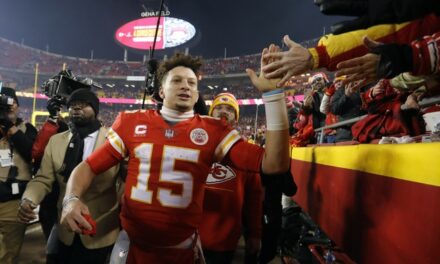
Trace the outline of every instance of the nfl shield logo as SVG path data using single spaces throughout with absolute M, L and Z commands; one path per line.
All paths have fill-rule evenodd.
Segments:
M 166 129 L 165 132 L 165 137 L 169 139 L 173 138 L 174 136 L 174 130 L 170 129 Z

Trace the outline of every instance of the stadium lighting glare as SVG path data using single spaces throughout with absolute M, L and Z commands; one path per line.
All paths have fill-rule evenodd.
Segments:
M 306 76 L 310 76 L 310 73 L 306 73 Z
M 128 88 L 130 86 L 127 84 L 123 85 Z
M 210 85 L 207 86 L 207 87 L 212 90 L 214 89 L 214 87 Z
M 135 85 L 129 85 L 133 88 L 135 88 Z
M 228 91 L 228 89 L 229 88 L 225 87 L 224 86 L 223 91 Z
M 305 74 L 301 74 L 301 77 L 305 77 L 306 75 Z

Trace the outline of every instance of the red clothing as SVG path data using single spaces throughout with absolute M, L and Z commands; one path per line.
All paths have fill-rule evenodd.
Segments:
M 51 137 L 57 133 L 58 133 L 59 125 L 56 123 L 48 121 L 46 121 L 43 125 L 39 131 L 37 136 L 32 147 L 32 159 L 35 161 L 41 161 L 42 157 L 43 157 L 45 148 L 49 141 Z
M 240 237 L 242 233 L 241 228 L 243 224 L 249 232 L 249 237 L 261 239 L 262 217 L 262 207 L 263 195 L 260 177 L 259 173 L 252 173 L 239 170 L 215 162 L 206 182 L 205 197 L 203 211 L 203 219 L 200 225 L 199 230 L 203 248 L 214 251 L 231 251 L 236 249 Z
M 431 35 L 440 30 L 440 17 L 435 14 L 430 14 L 422 18 L 407 22 L 398 24 L 386 24 L 373 26 L 363 30 L 357 30 L 337 35 L 326 35 L 321 38 L 317 46 L 313 48 L 308 48 L 314 60 L 313 69 L 325 67 L 331 71 L 336 70 L 336 65 L 340 62 L 360 56 L 364 55 L 369 51 L 362 43 L 362 38 L 367 35 L 372 39 L 379 42 L 388 43 L 408 44 L 416 39 L 427 35 Z
M 210 167 L 213 162 L 222 160 L 229 151 L 228 158 L 233 163 L 253 171 L 258 171 L 263 151 L 255 152 L 258 162 L 246 163 L 246 158 L 242 153 L 249 153 L 251 149 L 248 144 L 240 142 L 240 138 L 237 131 L 232 129 L 224 122 L 207 117 L 195 116 L 172 126 L 168 125 L 157 111 L 149 110 L 120 113 L 108 134 L 108 139 L 104 145 L 90 156 L 87 161 L 94 173 L 98 174 L 114 165 L 128 155 L 128 173 L 126 181 L 124 198 L 122 203 L 121 220 L 122 225 L 129 235 L 130 241 L 144 247 L 163 247 L 176 245 L 192 235 L 196 230 L 201 220 L 204 186 Z
M 440 50 L 440 32 L 438 32 L 431 36 L 424 36 L 422 39 L 413 41 L 411 44 L 412 51 L 413 65 L 413 73 L 416 75 L 427 75 L 434 74 L 440 71 L 440 58 L 439 54 Z

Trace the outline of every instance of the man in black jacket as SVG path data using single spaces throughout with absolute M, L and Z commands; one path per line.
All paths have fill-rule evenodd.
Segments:
M 353 82 L 338 89 L 333 96 L 331 102 L 331 112 L 338 116 L 338 120 L 342 121 L 354 118 L 362 115 L 366 113 L 362 108 L 362 102 L 359 87 L 364 84 L 360 82 Z M 351 131 L 351 124 L 346 126 L 338 127 L 336 131 L 336 142 L 349 141 L 353 138 Z M 368 87 L 362 87 L 360 91 L 365 91 Z

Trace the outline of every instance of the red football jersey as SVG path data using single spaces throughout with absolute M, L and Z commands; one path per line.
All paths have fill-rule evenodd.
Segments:
M 223 159 L 231 148 L 240 138 L 238 132 L 229 127 L 225 122 L 208 117 L 195 116 L 187 120 L 179 122 L 171 126 L 165 122 L 159 112 L 151 110 L 140 110 L 120 113 L 109 132 L 107 142 L 98 150 L 91 155 L 87 160 L 94 173 L 99 173 L 109 168 L 122 159 L 128 156 L 128 169 L 121 214 L 121 221 L 131 240 L 141 246 L 150 247 L 173 246 L 184 240 L 194 233 L 198 226 L 201 219 L 203 204 L 204 184 L 212 163 Z M 238 163 L 247 161 L 235 157 Z M 260 168 L 255 164 L 251 164 L 255 167 Z M 237 149 L 236 153 L 242 152 Z
M 236 250 L 240 236 L 242 235 L 242 225 L 246 228 L 248 236 L 254 238 L 261 239 L 262 217 L 263 191 L 259 174 L 254 172 L 249 172 L 238 170 L 231 166 L 215 163 L 212 168 L 206 182 L 203 215 L 203 219 L 199 227 L 199 231 L 203 249 L 215 251 L 231 251 Z M 259 155 L 249 155 L 257 159 Z

